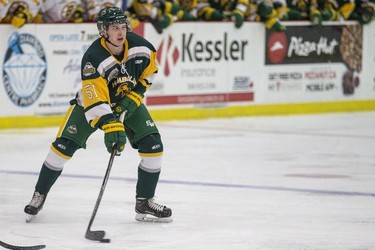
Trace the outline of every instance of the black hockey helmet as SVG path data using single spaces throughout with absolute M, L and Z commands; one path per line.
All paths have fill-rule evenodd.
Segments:
M 127 31 L 131 31 L 131 28 L 130 23 L 127 16 L 120 8 L 116 7 L 108 7 L 110 8 L 105 8 L 99 11 L 97 18 L 97 27 L 99 31 L 99 33 L 102 37 L 107 38 L 107 32 L 109 25 L 114 24 L 126 24 L 127 28 Z

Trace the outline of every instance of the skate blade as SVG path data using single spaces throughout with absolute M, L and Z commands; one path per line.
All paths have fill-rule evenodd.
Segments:
M 34 219 L 35 215 L 26 214 L 26 223 L 28 223 L 32 221 Z
M 135 218 L 137 221 L 151 223 L 170 223 L 174 220 L 173 219 L 172 217 L 168 217 L 160 218 L 156 217 L 146 214 L 136 214 Z

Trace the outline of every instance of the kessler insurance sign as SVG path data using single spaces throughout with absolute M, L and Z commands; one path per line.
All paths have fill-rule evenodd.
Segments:
M 159 74 L 147 99 L 147 103 L 151 105 L 172 104 L 185 104 L 214 103 L 252 101 L 254 97 L 253 88 L 255 80 L 253 74 L 257 69 L 250 70 L 253 64 L 251 61 L 254 44 L 251 44 L 248 33 L 244 32 L 233 32 L 232 23 L 222 24 L 224 23 L 199 23 L 199 30 L 194 27 L 198 24 L 193 23 L 184 24 L 184 30 L 178 29 L 178 26 L 172 26 L 164 32 L 162 36 L 158 35 L 152 36 L 152 30 L 146 35 L 153 43 L 158 51 Z

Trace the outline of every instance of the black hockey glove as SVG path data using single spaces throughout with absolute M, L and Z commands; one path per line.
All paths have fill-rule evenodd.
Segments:
M 103 124 L 101 128 L 104 132 L 105 133 L 104 137 L 104 141 L 108 152 L 111 152 L 113 148 L 117 150 L 116 155 L 120 155 L 120 151 L 121 152 L 125 149 L 126 139 L 125 131 L 123 123 L 118 120 L 119 119 L 113 118 L 112 118 Z
M 121 113 L 126 112 L 125 115 L 125 119 L 127 119 L 131 117 L 136 110 L 140 105 L 143 99 L 143 97 L 139 94 L 133 91 L 132 91 L 122 99 L 116 103 L 116 105 L 114 108 L 113 112 L 117 115 L 121 115 Z

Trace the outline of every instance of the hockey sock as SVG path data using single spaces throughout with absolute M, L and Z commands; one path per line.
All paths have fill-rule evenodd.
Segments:
M 53 185 L 60 175 L 62 171 L 63 170 L 58 171 L 52 170 L 48 168 L 44 163 L 41 169 L 37 183 L 35 187 L 35 190 L 41 194 L 47 194 Z
M 138 197 L 146 198 L 150 198 L 154 197 L 155 192 L 156 188 L 159 178 L 160 172 L 154 173 L 150 173 L 145 171 L 140 168 L 138 168 L 138 180 L 136 188 L 136 193 Z

